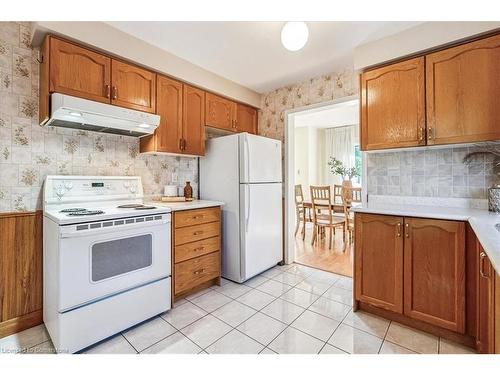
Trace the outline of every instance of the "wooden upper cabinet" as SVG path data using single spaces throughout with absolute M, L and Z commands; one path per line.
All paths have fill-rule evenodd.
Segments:
M 157 75 L 157 91 L 156 95 L 157 99 L 157 109 L 156 114 L 160 115 L 160 123 L 154 134 L 140 139 L 141 152 L 146 152 L 150 151 L 176 153 L 182 152 L 182 146 L 181 141 L 182 137 L 183 115 L 183 83 L 168 78 L 164 76 Z
M 111 77 L 112 81 L 111 94 L 111 103 L 119 106 L 150 113 L 155 113 L 156 107 L 156 74 L 143 68 L 113 59 L 111 63 Z
M 424 56 L 361 73 L 361 144 L 362 150 L 370 150 L 416 146 L 425 144 L 425 95 Z
M 191 155 L 196 155 L 203 156 L 205 153 L 205 92 L 202 90 L 188 85 L 184 85 L 183 116 L 183 153 Z
M 236 127 L 238 132 L 246 132 L 254 134 L 258 133 L 257 132 L 257 110 L 249 106 L 237 103 L 236 106 Z
M 205 117 L 206 125 L 212 127 L 225 130 L 236 131 L 235 119 L 236 103 L 232 101 L 210 93 L 206 93 Z
M 49 90 L 51 92 L 55 92 L 83 98 L 100 102 L 109 103 L 110 97 L 111 59 L 101 54 L 92 51 L 58 39 L 50 36 Z
M 355 277 L 355 297 L 357 301 L 365 302 L 377 307 L 399 313 L 403 313 L 403 217 L 366 214 L 356 214 L 355 219 Z
M 472 42 L 427 55 L 426 60 L 426 75 L 428 144 L 446 144 L 495 140 L 500 140 L 500 126 L 498 122 L 500 115 L 500 34 L 488 38 Z
M 465 226 L 464 222 L 415 218 L 405 218 L 404 271 L 404 315 L 444 328 L 461 333 L 465 333 Z

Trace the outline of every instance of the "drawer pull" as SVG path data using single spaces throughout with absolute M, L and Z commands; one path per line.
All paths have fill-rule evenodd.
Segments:
M 193 274 L 198 275 L 198 274 L 202 274 L 204 272 L 204 268 L 201 268 L 201 269 L 194 271 Z
M 199 219 L 203 219 L 204 217 L 204 215 L 197 215 L 193 216 L 194 221 L 195 220 Z
M 192 234 L 194 235 L 196 235 L 194 236 L 200 235 L 204 233 L 203 231 L 196 231 Z
M 397 226 L 397 237 L 401 237 L 401 223 L 398 223 Z
M 197 247 L 199 248 L 194 248 L 193 250 L 194 252 L 203 251 L 204 249 L 204 247 Z

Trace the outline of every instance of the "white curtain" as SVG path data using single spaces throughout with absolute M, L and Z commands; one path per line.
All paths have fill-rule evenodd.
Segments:
M 342 180 L 341 176 L 330 174 L 330 168 L 327 163 L 330 161 L 330 157 L 333 157 L 341 161 L 345 167 L 350 168 L 355 166 L 355 158 L 354 149 L 357 144 L 359 144 L 358 135 L 358 125 L 352 125 L 325 129 L 325 173 L 324 175 L 326 184 L 332 185 L 337 184 L 341 184 Z

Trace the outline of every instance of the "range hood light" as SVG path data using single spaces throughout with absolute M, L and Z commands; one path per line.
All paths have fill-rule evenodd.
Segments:
M 82 117 L 82 113 L 78 112 L 73 112 L 75 111 L 68 113 L 72 116 L 77 117 Z
M 143 123 L 142 123 L 138 125 L 139 127 L 144 128 L 149 128 L 150 126 L 150 125 Z

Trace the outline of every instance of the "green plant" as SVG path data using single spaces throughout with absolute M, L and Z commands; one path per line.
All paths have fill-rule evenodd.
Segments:
M 359 163 L 356 163 L 356 166 L 350 168 L 346 168 L 342 162 L 334 157 L 330 157 L 330 161 L 327 163 L 330 168 L 330 173 L 341 176 L 344 181 L 347 177 L 349 180 L 360 175 L 360 167 Z

